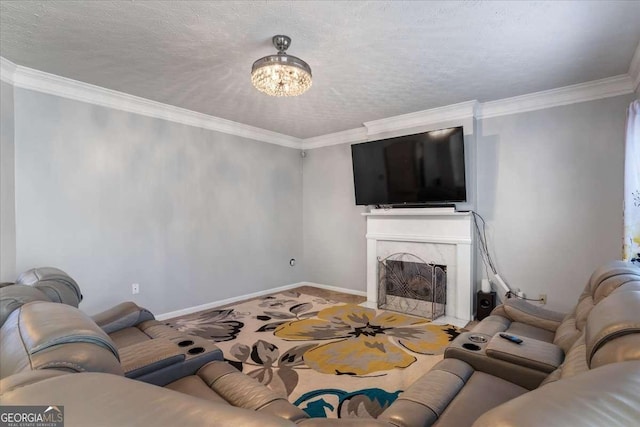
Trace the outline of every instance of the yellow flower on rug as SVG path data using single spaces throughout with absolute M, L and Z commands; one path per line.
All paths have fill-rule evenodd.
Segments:
M 457 329 L 450 325 L 435 325 L 424 319 L 393 312 L 383 311 L 379 313 L 375 310 L 351 304 L 328 307 L 318 312 L 316 318 L 299 320 L 286 323 L 276 328 L 274 335 L 283 339 L 295 341 L 326 340 L 335 340 L 307 351 L 304 355 L 304 360 L 307 365 L 318 372 L 334 374 L 364 375 L 399 368 L 405 368 L 415 362 L 416 358 L 404 349 L 421 354 L 439 354 L 458 333 Z

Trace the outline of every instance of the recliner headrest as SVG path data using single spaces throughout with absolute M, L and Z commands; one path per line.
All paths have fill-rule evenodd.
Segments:
M 123 375 L 116 346 L 106 333 L 88 316 L 76 308 L 68 305 L 51 302 L 35 301 L 23 305 L 11 313 L 0 330 L 0 336 L 3 348 L 3 358 L 0 370 L 1 377 L 28 370 L 53 368 L 74 372 L 107 372 Z
M 108 335 L 80 310 L 61 305 L 37 301 L 23 306 L 21 310 L 21 324 L 29 326 L 22 334 L 22 340 L 32 355 L 41 351 L 56 345 L 79 342 L 95 344 L 108 349 L 115 357 L 119 359 L 117 348 Z
M 586 357 L 587 362 L 592 369 L 605 364 L 630 360 L 640 360 L 640 291 L 626 290 L 621 292 L 614 292 L 591 310 L 585 329 Z
M 49 296 L 50 300 L 54 302 L 59 302 L 77 307 L 83 298 L 79 285 L 68 274 L 61 270 L 53 267 L 40 267 L 38 268 L 33 268 L 22 273 L 18 278 L 16 283 L 37 287 L 42 291 Z
M 621 287 L 634 283 L 640 283 L 640 269 L 638 274 L 620 274 L 612 276 L 602 281 L 599 286 L 595 290 L 593 296 L 594 304 L 597 304 Z
M 49 297 L 37 288 L 25 285 L 17 285 L 11 284 L 11 285 L 0 287 L 0 327 L 4 324 L 6 320 L 12 312 L 27 303 L 35 301 L 50 301 Z
M 617 260 L 611 261 L 596 269 L 591 276 L 588 284 L 589 294 L 593 296 L 596 303 L 602 298 L 610 294 L 613 289 L 631 280 L 640 280 L 640 268 L 629 262 Z M 604 286 L 602 290 L 599 289 Z

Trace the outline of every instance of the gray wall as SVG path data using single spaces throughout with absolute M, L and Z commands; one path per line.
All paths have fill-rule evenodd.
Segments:
M 57 266 L 68 272 L 79 282 L 85 296 L 81 309 L 91 313 L 131 298 L 156 313 L 167 312 L 301 281 L 302 265 L 289 267 L 289 258 L 302 258 L 302 162 L 298 150 L 291 149 L 16 88 L 15 93 L 17 271 L 43 265 Z M 135 282 L 140 283 L 142 293 L 133 297 L 130 285 Z
M 514 288 L 521 288 L 530 298 L 544 292 L 548 295 L 548 308 L 566 310 L 574 303 L 594 268 L 603 262 L 620 257 L 622 232 L 623 167 L 625 110 L 633 96 L 627 95 L 589 102 L 477 121 L 477 209 L 488 221 L 488 229 L 495 260 L 503 277 Z M 304 162 L 303 175 L 305 273 L 308 280 L 362 291 L 366 289 L 366 264 L 365 219 L 359 214 L 364 210 L 355 206 L 349 144 L 309 150 Z M 479 263 L 476 278 L 480 279 L 485 274 Z
M 0 86 L 0 281 L 11 281 L 15 280 L 16 269 L 15 210 L 14 164 L 14 90 L 12 85 L 1 81 Z
M 540 293 L 548 294 L 548 308 L 568 310 L 575 302 L 595 267 L 607 261 L 621 258 L 623 219 L 622 215 L 623 197 L 624 143 L 626 109 L 634 96 L 628 95 L 525 113 L 487 119 L 480 122 L 478 140 L 478 211 L 487 219 L 496 263 L 502 277 L 514 288 L 520 287 L 530 298 L 537 298 Z
M 343 144 L 308 151 L 303 161 L 303 226 L 305 280 L 312 282 L 362 291 L 366 290 L 366 219 L 360 214 L 366 211 L 365 207 L 355 205 L 350 144 Z

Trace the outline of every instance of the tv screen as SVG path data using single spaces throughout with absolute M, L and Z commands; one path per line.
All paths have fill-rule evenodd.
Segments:
M 463 127 L 445 129 L 351 145 L 356 201 L 356 205 L 439 204 L 447 204 L 466 201 L 465 169 Z

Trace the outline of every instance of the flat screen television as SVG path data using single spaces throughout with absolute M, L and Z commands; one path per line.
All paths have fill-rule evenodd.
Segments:
M 466 189 L 463 127 L 456 127 L 351 145 L 356 205 L 446 205 L 466 201 Z

